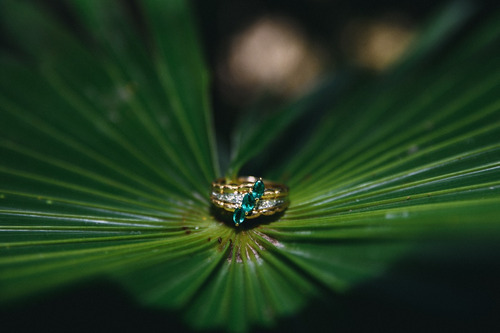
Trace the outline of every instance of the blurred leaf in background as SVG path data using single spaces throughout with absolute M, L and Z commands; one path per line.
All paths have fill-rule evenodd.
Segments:
M 499 279 L 500 201 L 500 12 L 461 1 L 447 4 L 418 29 L 400 38 L 408 44 L 402 57 L 373 67 L 379 74 L 339 68 L 306 94 L 278 104 L 262 99 L 236 118 L 211 107 L 210 79 L 192 5 L 181 0 L 110 1 L 84 0 L 45 2 L 4 0 L 0 5 L 2 46 L 0 60 L 0 294 L 5 321 L 32 331 L 38 325 L 142 329 L 221 329 L 240 332 L 252 329 L 297 330 L 301 329 L 356 330 L 378 329 L 423 330 L 495 328 L 500 294 L 495 282 Z M 288 183 L 291 190 L 291 205 L 282 217 L 247 222 L 239 229 L 214 217 L 209 197 L 210 183 L 220 175 L 232 176 L 250 174 Z M 314 68 L 309 80 L 327 65 L 323 55 L 316 59 L 325 62 Z

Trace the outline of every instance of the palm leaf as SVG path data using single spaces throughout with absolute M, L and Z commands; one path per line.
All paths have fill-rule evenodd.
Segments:
M 258 222 L 237 229 L 212 217 L 208 195 L 211 181 L 220 175 L 208 96 L 208 78 L 189 6 L 183 1 L 140 1 L 140 19 L 132 15 L 121 2 L 79 0 L 67 3 L 78 24 L 68 27 L 48 9 L 29 2 L 6 1 L 2 3 L 2 24 L 14 47 L 1 53 L 0 108 L 0 297 L 4 304 L 87 278 L 106 276 L 147 305 L 181 312 L 192 327 L 243 330 L 256 326 L 272 326 L 281 318 L 299 313 L 313 300 L 322 300 L 330 306 L 363 285 L 392 283 L 386 292 L 402 298 L 421 271 L 432 273 L 438 264 L 464 268 L 462 244 L 467 243 L 467 254 L 480 269 L 488 269 L 498 255 L 500 199 L 500 83 L 498 15 L 492 14 L 480 24 L 469 18 L 470 7 L 454 4 L 433 19 L 404 62 L 380 77 L 338 77 L 301 100 L 292 102 L 262 121 L 236 129 L 237 140 L 227 174 L 234 177 L 245 164 L 251 173 L 284 181 L 291 187 L 291 206 L 279 220 Z M 22 54 L 21 61 L 11 55 Z M 280 155 L 272 153 L 279 146 Z

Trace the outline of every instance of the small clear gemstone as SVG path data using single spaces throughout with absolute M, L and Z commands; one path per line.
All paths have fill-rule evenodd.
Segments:
M 245 213 L 242 208 L 238 208 L 234 211 L 233 216 L 233 221 L 235 224 L 237 226 L 245 221 Z
M 283 204 L 285 202 L 282 200 L 277 199 L 273 200 L 260 200 L 258 204 L 257 205 L 256 209 L 266 209 L 278 206 Z
M 254 197 L 250 194 L 246 194 L 243 198 L 242 202 L 241 207 L 245 212 L 250 212 L 255 206 L 256 202 Z
M 265 188 L 264 184 L 262 180 L 257 180 L 254 184 L 252 190 L 252 194 L 255 199 L 260 199 L 264 193 L 265 189 Z
M 237 204 L 241 203 L 242 200 L 244 196 L 244 194 L 238 193 L 220 193 L 214 192 L 213 191 L 212 196 L 218 200 L 230 203 Z

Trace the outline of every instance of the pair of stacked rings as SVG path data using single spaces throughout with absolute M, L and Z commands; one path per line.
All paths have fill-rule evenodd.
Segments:
M 237 227 L 247 219 L 252 219 L 263 215 L 268 216 L 284 211 L 288 206 L 289 202 L 288 197 L 288 187 L 282 184 L 277 183 L 250 176 L 251 177 L 241 177 L 236 180 L 232 181 L 222 178 L 217 180 L 212 183 L 211 201 L 217 207 L 233 213 L 233 221 Z

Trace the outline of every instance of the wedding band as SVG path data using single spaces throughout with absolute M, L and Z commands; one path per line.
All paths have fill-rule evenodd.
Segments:
M 286 185 L 251 176 L 246 177 L 241 177 L 232 181 L 225 178 L 218 179 L 212 183 L 211 200 L 214 206 L 233 213 L 233 220 L 236 226 L 242 223 L 246 219 L 252 219 L 263 215 L 268 216 L 284 211 L 288 207 L 289 203 L 288 196 L 289 190 Z

